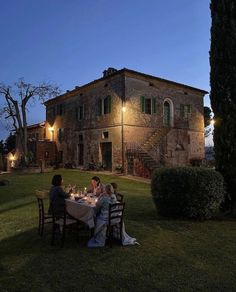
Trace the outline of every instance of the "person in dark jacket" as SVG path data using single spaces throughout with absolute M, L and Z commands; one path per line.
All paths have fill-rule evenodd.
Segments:
M 54 175 L 52 179 L 52 186 L 49 193 L 50 204 L 48 212 L 51 213 L 52 213 L 52 206 L 53 204 L 53 209 L 55 214 L 58 215 L 62 215 L 64 211 L 65 201 L 66 198 L 69 198 L 72 191 L 71 189 L 68 194 L 62 189 L 63 180 L 61 175 Z

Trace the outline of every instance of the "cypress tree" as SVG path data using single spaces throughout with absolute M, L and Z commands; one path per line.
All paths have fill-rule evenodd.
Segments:
M 210 96 L 212 110 L 213 108 L 215 122 L 214 129 L 214 147 L 216 163 L 216 169 L 219 170 L 224 177 L 226 184 L 227 193 L 225 203 L 232 208 L 236 202 L 236 0 L 211 0 L 211 15 L 212 19 L 211 36 L 210 63 L 211 68 L 210 79 L 211 91 Z

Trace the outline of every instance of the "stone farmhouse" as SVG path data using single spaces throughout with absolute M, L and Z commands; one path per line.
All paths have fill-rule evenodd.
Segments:
M 155 168 L 163 166 L 172 166 L 189 165 L 192 161 L 204 159 L 204 132 L 203 97 L 207 92 L 203 90 L 186 85 L 149 75 L 125 68 L 120 70 L 109 68 L 103 72 L 103 77 L 82 86 L 77 86 L 73 89 L 63 94 L 45 102 L 46 110 L 46 120 L 44 124 L 36 125 L 29 129 L 29 138 L 34 139 L 34 150 L 37 160 L 52 161 L 56 158 L 62 165 L 69 163 L 77 167 L 85 168 L 91 163 L 98 165 L 103 165 L 104 169 L 113 171 L 120 170 L 127 174 L 149 177 Z

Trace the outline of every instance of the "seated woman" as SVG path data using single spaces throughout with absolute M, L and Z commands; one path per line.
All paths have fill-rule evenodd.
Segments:
M 101 182 L 99 177 L 95 176 L 93 176 L 91 181 L 91 185 L 88 189 L 87 191 L 88 193 L 92 193 L 97 196 L 100 196 L 103 192 L 104 194 L 105 189 L 103 184 Z
M 115 203 L 117 202 L 116 197 L 113 192 L 114 192 L 113 188 L 111 184 L 107 184 L 105 187 L 105 192 L 100 195 L 96 204 L 96 211 L 97 209 L 96 218 L 96 222 L 95 226 L 94 235 L 89 241 L 88 243 L 88 247 L 101 247 L 105 246 L 106 240 L 107 225 L 108 223 L 109 204 Z M 125 231 L 124 225 L 123 227 L 122 242 L 123 245 L 135 244 L 137 243 L 135 238 L 131 238 Z
M 117 183 L 113 182 L 111 184 L 114 190 L 114 193 L 118 202 L 123 202 L 124 196 L 118 192 L 118 187 Z
M 52 213 L 52 204 L 53 206 L 54 213 L 59 215 L 63 214 L 64 210 L 65 203 L 65 199 L 70 197 L 70 192 L 71 194 L 72 190 L 69 191 L 69 193 L 64 192 L 64 191 L 62 188 L 63 180 L 61 175 L 54 175 L 52 179 L 52 186 L 49 193 L 50 204 L 49 208 L 48 213 Z

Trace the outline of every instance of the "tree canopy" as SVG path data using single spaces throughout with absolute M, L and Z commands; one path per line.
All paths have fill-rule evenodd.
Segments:
M 227 189 L 227 196 L 225 201 L 232 208 L 236 201 L 236 118 L 236 52 L 236 5 L 235 0 L 211 0 L 211 14 L 212 18 L 211 37 L 210 62 L 211 69 L 210 78 L 211 91 L 210 96 L 212 109 L 213 109 L 215 122 L 214 127 L 214 146 L 216 165 L 216 169 L 220 171 L 224 177 Z

